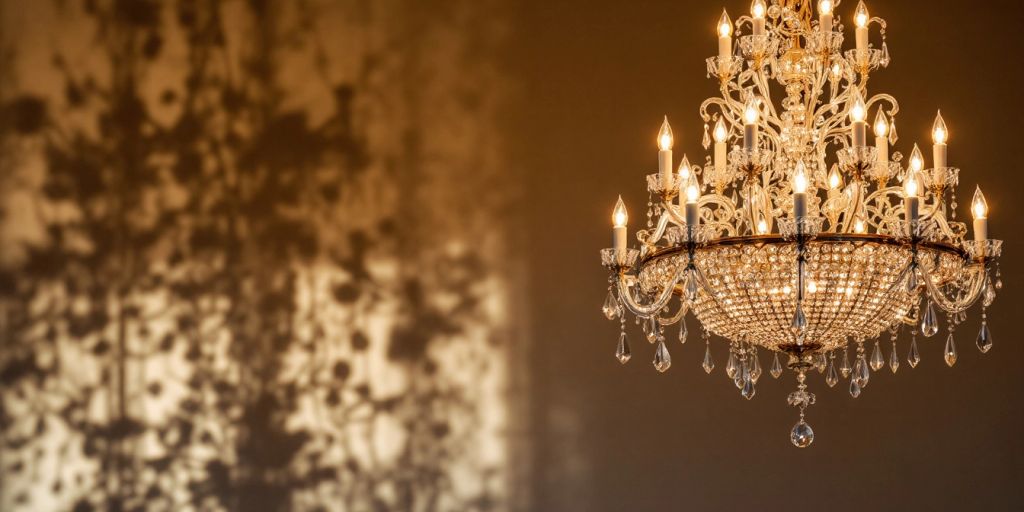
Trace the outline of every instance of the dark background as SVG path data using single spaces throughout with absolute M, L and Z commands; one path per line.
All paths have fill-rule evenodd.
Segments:
M 711 341 L 718 366 L 710 377 L 700 368 L 704 348 L 690 318 L 691 340 L 682 347 L 672 343 L 673 367 L 664 375 L 652 368 L 653 349 L 629 321 L 635 355 L 624 368 L 613 358 L 618 326 L 599 314 L 607 283 L 596 252 L 609 244 L 609 216 L 617 194 L 622 194 L 631 214 L 631 231 L 642 224 L 647 197 L 642 176 L 657 169 L 655 137 L 662 115 L 668 115 L 676 137 L 676 157 L 687 151 L 692 162 L 703 161 L 698 104 L 718 91 L 715 81 L 705 78 L 705 58 L 717 52 L 714 27 L 724 5 L 734 20 L 750 8 L 746 2 L 667 1 L 532 2 L 521 10 L 521 28 L 514 44 L 514 73 L 523 76 L 523 107 L 518 117 L 516 162 L 528 184 L 524 201 L 530 253 L 531 354 L 535 505 L 537 510 L 779 510 L 787 508 L 845 510 L 1018 510 L 1022 499 L 1024 408 L 1018 317 L 1021 311 L 1021 244 L 1016 236 L 1022 212 L 1019 158 L 1021 68 L 1014 61 L 1024 48 L 1018 28 L 1022 9 L 1016 2 L 867 2 L 872 15 L 886 19 L 892 64 L 872 75 L 869 91 L 892 93 L 900 103 L 898 150 L 908 155 L 915 141 L 927 151 L 935 110 L 940 107 L 951 131 L 950 163 L 961 168 L 958 213 L 964 219 L 975 182 L 981 185 L 990 204 L 992 236 L 1006 240 L 1003 262 L 1004 290 L 989 313 L 997 346 L 983 357 L 973 345 L 979 315 L 975 309 L 957 336 L 960 359 L 952 370 L 941 359 L 943 335 L 918 340 L 923 360 L 915 370 L 906 365 L 907 334 L 898 340 L 902 364 L 895 377 L 888 369 L 873 374 L 870 386 L 854 401 L 842 385 L 829 390 L 817 373 L 809 382 L 819 401 L 807 413 L 817 438 L 811 448 L 798 451 L 787 438 L 797 414 L 784 401 L 795 382 L 788 370 L 777 383 L 768 376 L 748 403 L 724 377 L 725 344 Z M 836 9 L 852 39 L 850 18 L 857 3 L 846 0 Z

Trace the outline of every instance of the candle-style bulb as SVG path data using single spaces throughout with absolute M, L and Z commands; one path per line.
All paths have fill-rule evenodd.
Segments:
M 889 124 L 886 116 L 882 108 L 879 108 L 874 124 L 874 132 L 876 136 L 880 138 L 888 136 Z
M 724 9 L 718 24 L 718 33 L 720 37 L 729 37 L 732 33 L 733 28 L 732 23 L 726 11 Z
M 863 122 L 866 118 L 866 107 L 864 101 L 859 89 L 857 86 L 853 86 L 853 92 L 854 94 L 853 103 L 850 109 L 850 117 L 853 122 Z
M 696 175 L 691 174 L 686 190 L 686 195 L 687 203 L 695 203 L 699 200 L 700 196 L 700 185 Z
M 808 176 L 807 178 L 805 167 L 802 161 L 798 161 L 794 173 L 792 182 L 793 192 L 796 193 L 806 193 L 808 186 Z
M 843 69 L 841 64 L 838 60 L 832 63 L 831 69 L 832 77 L 833 81 L 838 80 L 842 75 Z
M 760 19 L 764 18 L 766 11 L 766 5 L 764 0 L 754 0 L 751 5 L 751 13 L 753 18 Z
M 866 233 L 867 227 L 866 223 L 862 215 L 858 215 L 855 219 L 854 226 L 854 232 L 858 234 L 862 234 Z
M 833 8 L 833 2 L 830 0 L 819 0 L 818 6 L 819 14 L 823 15 L 827 15 L 832 14 Z
M 915 144 L 909 160 L 910 168 L 911 172 L 918 172 L 922 170 L 924 166 L 923 156 L 917 144 Z
M 866 26 L 870 19 L 869 13 L 863 0 L 861 0 L 858 5 L 855 12 L 854 21 L 857 27 L 861 27 L 862 28 Z
M 716 123 L 713 135 L 716 142 L 721 143 L 726 142 L 728 132 L 725 126 L 723 119 L 720 117 Z
M 753 125 L 757 123 L 759 118 L 758 99 L 752 94 L 746 103 L 744 111 L 744 122 L 748 125 Z
M 768 229 L 766 221 L 762 218 L 758 220 L 757 226 L 758 234 L 762 234 L 762 235 L 767 233 Z
M 835 165 L 833 165 L 829 174 L 828 179 L 830 189 L 838 189 L 842 184 L 842 178 L 838 171 L 838 167 Z
M 673 143 L 673 133 L 666 116 L 665 116 L 658 135 L 658 145 L 660 150 L 665 151 L 672 149 Z
M 919 171 L 913 171 L 908 174 L 903 186 L 904 197 L 909 198 L 914 197 L 918 197 L 920 189 L 920 182 Z
M 686 155 L 684 154 L 682 159 L 678 168 L 678 172 L 680 179 L 680 183 L 686 183 L 691 175 L 691 166 Z
M 939 111 L 933 125 L 932 136 L 934 144 L 945 144 L 948 139 L 948 131 L 945 123 L 940 111 Z
M 612 217 L 613 227 L 621 228 L 622 227 L 626 227 L 628 220 L 628 214 L 624 203 L 620 195 L 614 208 Z
M 987 217 L 988 209 L 987 202 L 979 186 L 976 186 L 976 190 L 973 197 L 972 204 L 972 214 L 975 219 L 986 219 Z

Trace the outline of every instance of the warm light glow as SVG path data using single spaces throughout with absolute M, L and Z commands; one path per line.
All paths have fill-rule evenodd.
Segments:
M 757 228 L 759 234 L 766 234 L 768 229 L 766 221 L 763 219 L 759 219 L 758 223 Z
M 660 150 L 665 151 L 672 149 L 673 143 L 673 135 L 672 130 L 667 120 L 667 116 L 665 116 L 658 137 L 658 145 Z
M 759 118 L 758 102 L 756 97 L 752 95 L 747 101 L 744 112 L 744 120 L 746 125 L 752 125 L 757 123 Z
M 874 132 L 877 137 L 882 138 L 887 136 L 889 129 L 889 125 L 886 117 L 883 110 L 879 108 L 875 121 L 874 126 Z
M 838 171 L 837 165 L 836 167 L 834 164 L 829 174 L 828 181 L 830 189 L 836 189 L 840 187 L 842 183 L 842 178 Z
M 934 144 L 945 144 L 948 138 L 948 131 L 945 123 L 941 115 L 941 111 L 939 111 L 933 125 L 932 135 Z
M 858 88 L 854 87 L 854 101 L 850 110 L 850 117 L 853 122 L 863 122 L 866 118 L 866 107 L 863 98 L 860 93 Z
M 751 13 L 754 18 L 759 19 L 763 19 L 765 15 L 766 11 L 766 6 L 764 0 L 754 0 L 751 5 Z
M 726 142 L 728 132 L 725 126 L 723 119 L 720 117 L 716 123 L 713 136 L 716 142 L 721 143 Z
M 916 171 L 911 171 L 908 175 L 904 183 L 904 196 L 909 198 L 918 196 L 920 187 L 918 172 Z
M 858 216 L 855 220 L 854 227 L 854 232 L 858 234 L 862 234 L 866 233 L 867 228 L 866 223 L 862 217 Z
M 807 286 L 807 291 L 812 294 L 817 292 L 817 285 L 815 281 L 810 281 Z
M 688 181 L 691 174 L 691 166 L 686 155 L 684 154 L 681 162 L 678 168 L 678 173 L 680 177 L 680 182 L 685 183 Z
M 796 168 L 793 177 L 792 184 L 794 193 L 806 193 L 808 186 L 808 178 L 806 174 L 805 167 L 802 161 L 797 161 Z
M 821 0 L 818 5 L 819 13 L 823 15 L 827 15 L 832 14 L 833 4 L 831 0 Z
M 987 219 L 988 208 L 986 200 L 978 185 L 976 189 L 972 202 L 972 214 L 975 219 Z
M 696 175 L 691 175 L 686 191 L 687 203 L 696 203 L 700 197 L 700 186 L 698 181 Z
M 612 218 L 614 227 L 626 227 L 628 220 L 628 216 L 625 205 L 620 195 L 614 209 Z
M 718 24 L 718 30 L 719 36 L 723 38 L 731 36 L 732 30 L 732 23 L 726 11 L 723 9 L 723 13 Z
M 911 154 L 909 163 L 910 165 L 910 170 L 916 172 L 922 170 L 924 166 L 924 162 L 923 155 L 916 143 Z
M 856 9 L 855 14 L 855 19 L 854 19 L 856 26 L 862 28 L 866 26 L 870 18 L 867 8 L 863 1 L 861 1 Z
M 842 73 L 842 66 L 839 61 L 835 61 L 832 65 L 831 70 L 834 81 L 840 78 Z

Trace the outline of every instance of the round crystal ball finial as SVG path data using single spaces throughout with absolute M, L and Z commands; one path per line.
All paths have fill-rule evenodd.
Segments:
M 814 433 L 812 428 L 804 420 L 800 420 L 792 429 L 790 438 L 792 443 L 797 447 L 801 448 L 805 448 L 811 445 L 814 440 Z

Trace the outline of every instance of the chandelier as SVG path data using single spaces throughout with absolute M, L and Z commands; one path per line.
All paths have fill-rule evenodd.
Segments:
M 872 371 L 898 370 L 897 335 L 905 327 L 910 337 L 906 360 L 912 369 L 920 360 L 916 337 L 937 335 L 942 314 L 948 331 L 942 356 L 950 367 L 958 360 L 954 332 L 974 303 L 981 301 L 981 327 L 975 342 L 983 354 L 993 345 L 985 314 L 1002 285 L 998 265 L 1002 241 L 987 238 L 987 202 L 978 187 L 973 194 L 971 232 L 956 216 L 959 169 L 947 164 L 948 129 L 940 113 L 933 122 L 931 167 L 916 144 L 906 161 L 896 149 L 898 104 L 892 95 L 868 92 L 869 73 L 889 65 L 885 20 L 871 16 L 862 1 L 853 13 L 854 45 L 844 45 L 844 27 L 833 10 L 841 1 L 754 0 L 750 14 L 733 23 L 724 11 L 718 25 L 718 55 L 707 59 L 708 77 L 718 81 L 721 95 L 705 100 L 699 110 L 704 123 L 703 148 L 711 150 L 703 166 L 691 164 L 685 155 L 674 168 L 672 131 L 666 118 L 658 134 L 659 172 L 646 176 L 649 195 L 646 229 L 636 231 L 637 248 L 627 248 L 627 212 L 620 196 L 613 212 L 613 247 L 601 251 L 602 263 L 611 273 L 603 312 L 609 320 L 619 319 L 621 330 L 615 356 L 624 365 L 633 355 L 625 329 L 627 312 L 632 313 L 654 348 L 653 366 L 662 373 L 672 365 L 665 329 L 678 322 L 680 342 L 687 341 L 686 317 L 690 312 L 698 320 L 705 348 L 702 368 L 710 374 L 716 366 L 709 347 L 711 333 L 729 341 L 729 357 L 724 371 L 746 400 L 753 398 L 763 372 L 762 353 L 767 352 L 771 377 L 780 378 L 784 364 L 796 375 L 796 388 L 787 399 L 800 413 L 789 438 L 798 447 L 810 446 L 815 435 L 805 419 L 805 409 L 817 399 L 808 389 L 808 376 L 817 370 L 830 388 L 847 378 L 849 394 L 856 399 L 868 384 Z M 868 116 L 873 113 L 873 141 L 868 141 Z M 881 341 L 887 335 L 892 346 L 886 358 Z M 881 41 L 869 41 L 875 26 Z

